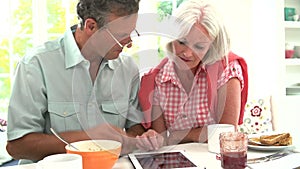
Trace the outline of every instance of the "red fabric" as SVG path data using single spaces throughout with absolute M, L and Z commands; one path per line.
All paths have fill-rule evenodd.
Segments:
M 218 99 L 217 96 L 217 80 L 221 75 L 224 69 L 224 65 L 222 61 L 217 61 L 216 63 L 207 66 L 207 83 L 208 89 L 207 93 L 208 103 L 210 110 L 211 116 L 216 117 L 216 113 L 215 111 L 217 108 L 217 104 L 216 104 Z
M 139 99 L 141 107 L 144 113 L 144 120 L 143 125 L 146 129 L 151 127 L 151 114 L 152 102 L 153 94 L 155 86 L 155 78 L 157 74 L 160 70 L 165 64 L 168 60 L 168 58 L 164 58 L 158 66 L 152 69 L 142 77 L 141 82 L 141 87 L 138 94 Z M 207 78 L 208 86 L 208 101 L 211 112 L 214 116 L 215 113 L 214 110 L 216 110 L 217 102 L 217 80 L 220 75 L 224 69 L 224 65 L 222 61 L 219 61 L 211 65 L 207 66 L 208 80 Z M 228 61 L 230 62 L 236 59 L 240 64 L 242 68 L 244 80 L 244 87 L 241 93 L 241 110 L 239 118 L 239 124 L 243 124 L 244 108 L 247 100 L 248 88 L 248 78 L 247 65 L 244 59 L 231 52 L 230 52 L 228 56 Z
M 146 129 L 151 127 L 151 123 L 152 99 L 153 94 L 155 86 L 155 78 L 157 74 L 163 66 L 164 66 L 166 62 L 167 64 L 168 58 L 164 58 L 157 67 L 156 67 L 152 69 L 142 77 L 141 82 L 140 89 L 138 94 L 139 102 L 143 112 L 144 112 L 144 120 L 143 125 Z

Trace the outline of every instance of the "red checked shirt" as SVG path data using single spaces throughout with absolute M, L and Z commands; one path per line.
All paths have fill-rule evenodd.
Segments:
M 159 105 L 164 113 L 165 122 L 167 127 L 169 131 L 176 130 L 181 130 L 200 127 L 207 124 L 216 123 L 213 117 L 211 116 L 208 103 L 207 90 L 207 75 L 205 67 L 200 67 L 197 71 L 195 75 L 190 93 L 186 93 L 179 79 L 174 70 L 173 62 L 169 60 L 161 70 L 158 74 L 155 79 L 155 89 L 153 99 L 153 105 Z M 240 80 L 241 84 L 241 90 L 244 86 L 244 83 L 241 66 L 239 65 L 238 61 L 234 61 L 227 65 L 222 74 L 218 80 L 217 87 L 218 88 L 225 84 L 230 78 L 236 77 Z

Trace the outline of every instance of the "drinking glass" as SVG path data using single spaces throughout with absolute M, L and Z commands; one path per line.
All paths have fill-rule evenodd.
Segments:
M 221 160 L 221 164 L 224 169 L 243 169 L 246 167 L 247 159 L 247 154 L 248 138 L 246 134 L 241 132 L 224 132 L 220 134 L 220 148 Z

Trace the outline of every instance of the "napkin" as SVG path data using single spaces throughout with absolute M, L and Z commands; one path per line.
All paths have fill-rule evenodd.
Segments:
M 267 162 L 263 162 L 254 164 L 248 164 L 248 167 L 252 169 L 265 169 L 269 168 L 276 169 L 291 169 L 296 168 L 300 166 L 300 153 L 294 153 L 276 160 L 271 161 Z

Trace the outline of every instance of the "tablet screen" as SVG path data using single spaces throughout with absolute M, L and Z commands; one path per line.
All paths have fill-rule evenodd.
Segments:
M 132 159 L 137 160 L 142 169 L 151 169 L 155 168 L 159 169 L 182 168 L 186 168 L 197 167 L 194 163 L 189 160 L 183 153 L 184 152 L 167 152 L 155 153 L 135 154 L 132 156 L 130 157 L 131 161 Z M 132 161 L 134 165 L 135 167 L 135 168 L 139 169 L 139 167 L 137 167 L 136 166 L 133 161 Z

